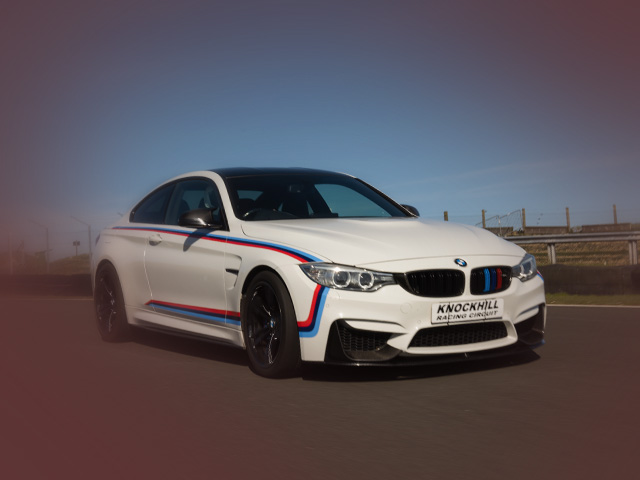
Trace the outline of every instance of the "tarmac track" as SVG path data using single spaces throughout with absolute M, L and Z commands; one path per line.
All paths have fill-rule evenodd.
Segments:
M 243 351 L 147 332 L 128 344 L 107 344 L 98 339 L 90 300 L 7 298 L 0 300 L 0 478 L 12 479 L 201 479 L 253 478 L 268 479 L 428 479 L 501 479 L 629 478 L 637 474 L 640 419 L 640 308 L 549 307 L 546 345 L 527 356 L 453 366 L 403 369 L 307 368 L 302 378 L 275 381 L 261 378 L 250 372 Z

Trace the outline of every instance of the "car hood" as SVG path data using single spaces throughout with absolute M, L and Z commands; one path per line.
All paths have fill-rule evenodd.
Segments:
M 242 229 L 248 237 L 289 246 L 336 263 L 358 266 L 363 266 L 369 264 L 421 258 L 454 256 L 489 255 L 503 255 L 519 257 L 525 254 L 521 248 L 483 229 L 460 224 L 414 218 L 359 219 L 344 219 L 304 219 L 255 222 L 243 222 Z

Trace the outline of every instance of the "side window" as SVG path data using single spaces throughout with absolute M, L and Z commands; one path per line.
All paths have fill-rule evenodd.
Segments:
M 161 188 L 152 193 L 147 197 L 135 208 L 129 221 L 136 223 L 147 223 L 162 224 L 164 221 L 167 204 L 168 204 L 175 185 L 171 184 Z
M 214 219 L 218 224 L 223 224 L 222 217 L 221 203 L 218 190 L 212 181 L 205 179 L 189 179 L 177 183 L 167 210 L 167 214 L 165 218 L 165 223 L 172 225 L 178 225 L 180 216 L 189 211 L 197 209 L 213 209 Z

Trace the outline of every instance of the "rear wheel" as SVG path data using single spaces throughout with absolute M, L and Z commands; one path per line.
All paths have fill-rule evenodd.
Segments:
M 131 337 L 131 328 L 127 321 L 124 300 L 121 287 L 117 273 L 112 264 L 106 263 L 100 267 L 96 275 L 94 298 L 98 330 L 103 340 L 110 342 L 117 342 L 129 340 Z
M 295 314 L 288 291 L 280 278 L 272 272 L 264 271 L 255 276 L 249 285 L 245 296 L 243 296 L 241 308 L 242 316 L 242 326 L 249 362 L 253 371 L 262 376 L 273 378 L 293 376 L 298 374 L 301 366 L 300 345 Z

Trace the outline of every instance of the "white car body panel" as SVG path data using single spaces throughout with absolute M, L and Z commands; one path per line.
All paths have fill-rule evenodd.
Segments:
M 509 289 L 480 297 L 503 300 L 503 318 L 485 321 L 504 323 L 508 336 L 486 342 L 434 347 L 409 347 L 411 341 L 420 329 L 441 328 L 431 322 L 432 305 L 436 303 L 472 301 L 481 298 L 468 290 L 471 269 L 494 265 L 512 266 L 518 264 L 526 253 L 521 248 L 484 230 L 464 225 L 411 218 L 353 219 L 299 219 L 249 222 L 236 218 L 223 179 L 213 171 L 200 171 L 179 176 L 170 181 L 194 177 L 210 179 L 218 187 L 229 230 L 198 230 L 172 225 L 131 223 L 128 213 L 116 224 L 101 233 L 92 261 L 93 278 L 101 262 L 111 262 L 116 268 L 122 287 L 129 324 L 174 329 L 231 343 L 241 347 L 245 346 L 241 328 L 241 308 L 242 290 L 254 268 L 265 268 L 276 272 L 288 289 L 298 322 L 302 361 L 325 362 L 330 331 L 335 320 L 343 320 L 354 330 L 391 333 L 387 343 L 408 357 L 462 353 L 506 347 L 519 341 L 515 325 L 537 315 L 545 315 L 544 280 L 539 276 L 524 282 L 514 278 Z M 343 291 L 318 285 L 308 278 L 299 266 L 307 262 L 329 262 L 397 274 L 418 270 L 447 269 L 464 271 L 466 278 L 464 293 L 453 298 L 430 298 L 414 295 L 399 285 L 385 286 L 374 292 Z M 457 266 L 454 260 L 462 258 L 468 263 L 463 267 Z

